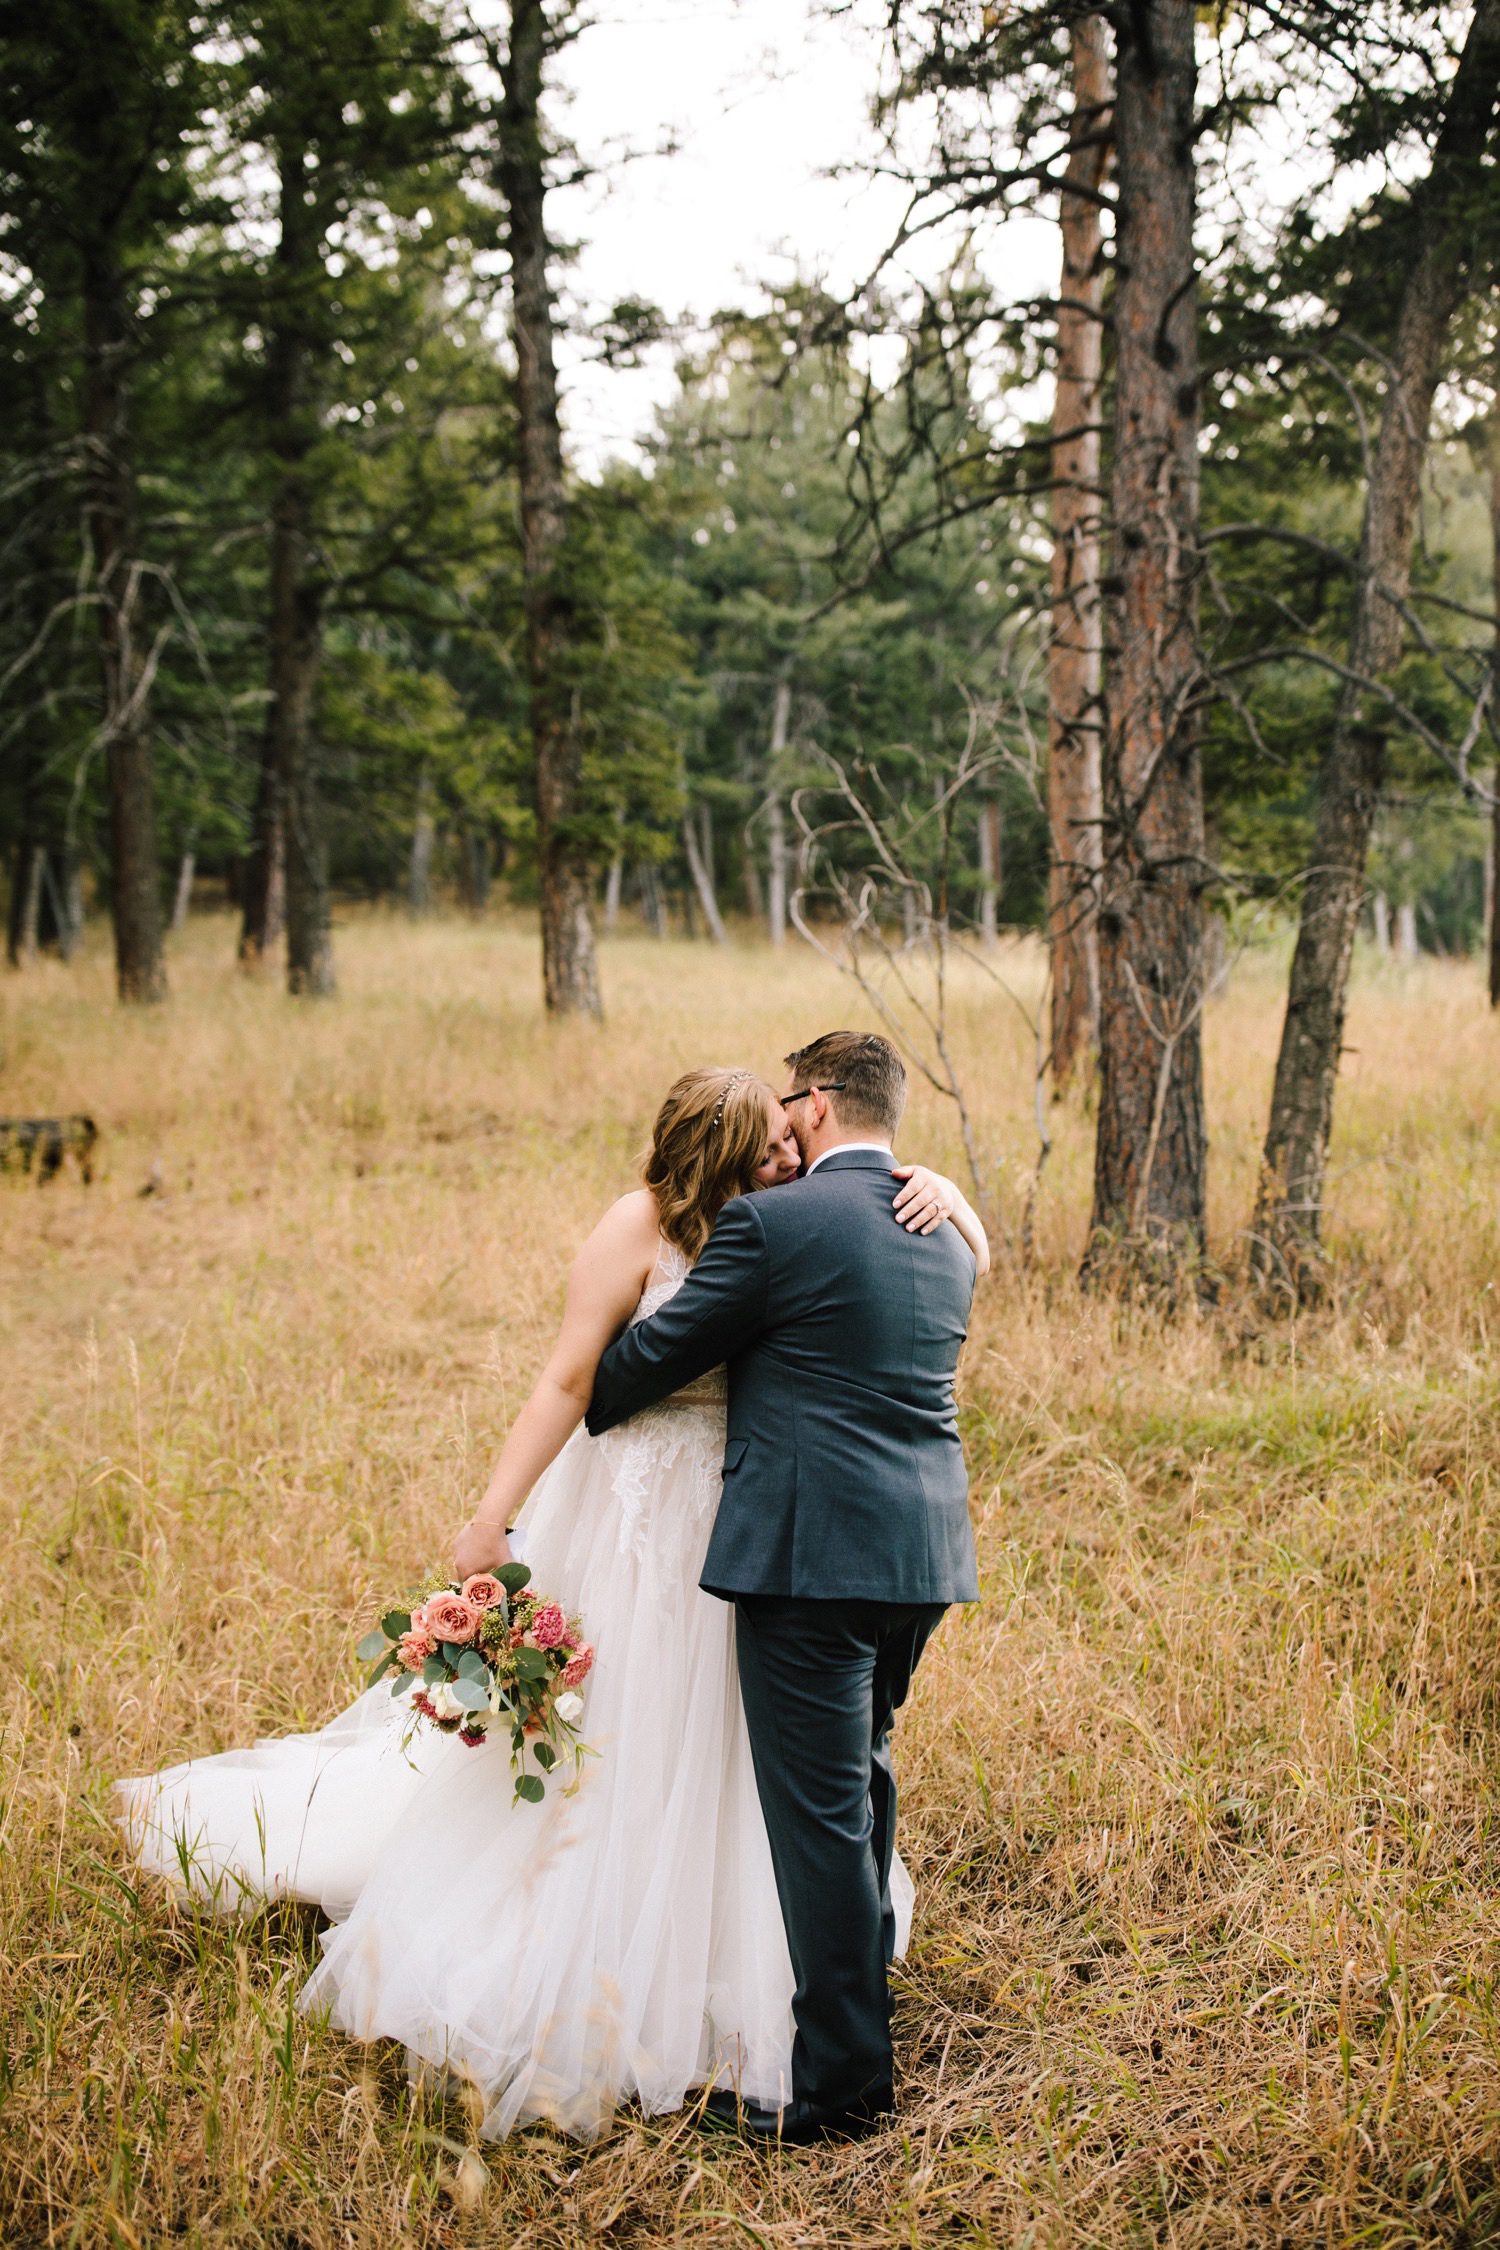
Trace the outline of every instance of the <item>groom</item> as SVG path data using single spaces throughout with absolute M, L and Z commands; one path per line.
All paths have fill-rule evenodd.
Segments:
M 779 1191 L 731 1200 L 685 1285 L 657 1314 L 626 1331 L 602 1357 L 586 1422 L 597 1435 L 728 1361 L 729 1403 L 723 1494 L 700 1578 L 705 1591 L 735 1602 L 738 1665 L 754 1763 L 796 1982 L 792 2101 L 779 2113 L 714 2095 L 709 2103 L 752 2133 L 791 2142 L 860 2136 L 894 2108 L 887 1972 L 895 1936 L 889 1884 L 897 1813 L 889 1734 L 923 1648 L 950 1602 L 976 1599 L 978 1586 L 952 1387 L 976 1278 L 973 1257 L 951 1225 L 919 1237 L 892 1218 L 892 1144 L 905 1104 L 905 1068 L 880 1036 L 834 1031 L 792 1054 L 783 1099 L 803 1157 L 803 1175 Z

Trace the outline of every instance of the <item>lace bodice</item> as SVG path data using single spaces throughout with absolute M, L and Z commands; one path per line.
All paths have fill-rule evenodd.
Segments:
M 662 1237 L 657 1259 L 629 1325 L 635 1325 L 661 1309 L 682 1286 L 691 1270 L 690 1262 L 678 1247 Z M 669 1408 L 684 1404 L 727 1404 L 727 1370 L 721 1366 L 710 1371 L 663 1402 Z

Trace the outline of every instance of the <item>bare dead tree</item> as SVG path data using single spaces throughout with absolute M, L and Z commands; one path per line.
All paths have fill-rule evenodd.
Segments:
M 685 854 L 692 883 L 710 937 L 718 945 L 728 945 L 728 934 L 718 905 L 714 874 L 713 826 L 710 806 L 703 804 L 695 808 L 688 806 L 683 815 L 682 830 Z
M 978 714 L 974 711 L 958 758 L 920 801 L 895 801 L 870 769 L 853 771 L 826 753 L 818 754 L 827 782 L 794 791 L 790 806 L 798 841 L 788 915 L 800 937 L 853 981 L 891 1038 L 925 1082 L 954 1106 L 967 1171 L 984 1221 L 1021 1265 L 1030 1263 L 1039 1183 L 1052 1145 L 1045 1093 L 1047 1063 L 1046 996 L 1032 1009 L 997 965 L 994 949 L 956 921 L 950 895 L 958 811 L 983 806 L 999 772 L 1010 762 L 1003 750 L 984 746 Z M 1002 1215 L 998 1190 L 999 1161 L 985 1142 L 953 1043 L 951 1009 L 953 967 L 960 962 L 973 967 L 1017 1009 L 1029 1029 L 1034 1059 L 1033 1085 L 1038 1152 L 1014 1231 Z

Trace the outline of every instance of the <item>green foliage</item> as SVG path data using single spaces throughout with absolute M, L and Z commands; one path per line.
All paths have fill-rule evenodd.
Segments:
M 676 583 L 679 626 L 691 643 L 699 691 L 682 769 L 686 794 L 740 828 L 724 855 L 731 866 L 763 851 L 768 800 L 798 798 L 814 820 L 834 766 L 866 772 L 895 800 L 928 803 L 977 724 L 998 737 L 997 750 L 1021 752 L 1009 682 L 1013 621 L 1036 599 L 1037 567 L 1021 553 L 1021 525 L 994 512 L 945 518 L 929 473 L 903 485 L 874 545 L 858 544 L 862 445 L 878 445 L 899 417 L 896 405 L 874 406 L 845 341 L 792 351 L 820 308 L 806 293 L 792 293 L 769 319 L 728 324 L 715 350 L 682 370 L 679 394 L 662 417 L 653 446 L 646 516 L 659 566 Z M 993 786 L 1016 836 L 1027 838 L 1004 909 L 1011 919 L 1033 919 L 1039 908 L 1042 877 L 1034 789 L 1024 754 L 995 758 Z M 950 385 L 939 410 L 952 423 L 947 448 L 980 447 L 978 407 Z M 972 908 L 979 861 L 969 803 L 958 910 Z M 791 695 L 787 743 L 772 753 L 773 716 L 780 681 Z M 920 537 L 906 532 L 936 518 Z
M 534 895 L 535 816 L 523 647 L 512 367 L 497 337 L 492 128 L 444 0 L 230 1 L 207 13 L 176 0 L 61 0 L 10 21 L 6 64 L 18 97 L 0 120 L 0 273 L 11 317 L 0 358 L 0 814 L 13 890 L 29 838 L 108 885 L 100 710 L 80 521 L 81 271 L 106 235 L 124 290 L 141 577 L 164 884 L 181 853 L 231 883 L 248 838 L 266 708 L 266 521 L 290 459 L 310 498 L 324 653 L 315 724 L 335 884 L 372 897 L 448 887 L 478 908 L 496 871 L 517 901 Z M 687 903 L 686 819 L 730 908 L 764 893 L 773 812 L 819 824 L 835 767 L 884 807 L 958 922 L 980 913 L 978 801 L 1001 809 L 1003 921 L 1039 924 L 1047 846 L 1039 806 L 1047 432 L 1014 411 L 1051 350 L 1046 309 L 1006 310 L 967 246 L 948 272 L 900 307 L 872 293 L 857 317 L 806 282 L 783 289 L 760 315 L 727 315 L 681 368 L 641 460 L 574 481 L 566 572 L 574 621 L 568 684 L 585 755 L 584 851 Z M 1265 106 L 1295 96 L 1327 120 L 1324 152 L 1282 223 L 1210 198 L 1204 305 L 1205 649 L 1216 678 L 1202 708 L 1211 847 L 1234 893 L 1288 896 L 1306 860 L 1317 765 L 1340 693 L 1363 491 L 1362 429 L 1376 417 L 1408 226 L 1402 181 L 1424 160 L 1460 27 L 1451 10 L 1334 9 L 1317 40 L 1305 12 L 1205 11 L 1206 146 L 1230 177 Z M 1424 943 L 1467 944 L 1477 930 L 1477 832 L 1412 721 L 1456 741 L 1489 634 L 1451 605 L 1489 603 L 1490 531 L 1471 454 L 1442 454 L 1415 602 L 1429 640 L 1396 678 L 1378 879 L 1393 899 L 1419 868 Z M 935 130 L 934 193 L 977 230 L 1054 166 L 1068 11 L 929 0 L 892 23 L 891 121 L 919 102 Z M 1480 291 L 1442 404 L 1455 426 L 1494 381 L 1494 302 Z M 626 299 L 600 322 L 596 347 L 626 365 L 663 333 L 656 308 Z M 946 842 L 927 808 L 976 744 L 985 781 L 960 801 Z M 289 415 L 272 413 L 279 353 L 295 343 L 311 371 Z M 1494 210 L 1471 215 L 1471 256 L 1494 267 Z M 900 352 L 873 380 L 869 331 Z M 1356 195 L 1321 192 L 1360 163 Z

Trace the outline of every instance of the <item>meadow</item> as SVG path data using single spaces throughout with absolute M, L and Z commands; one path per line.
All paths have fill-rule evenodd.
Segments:
M 1057 1104 L 1028 1270 L 1002 1253 L 980 1295 L 961 1384 L 986 1598 L 947 1622 L 903 1722 L 904 1846 L 920 1887 L 916 1944 L 899 1982 L 900 2127 L 860 2147 L 763 2157 L 676 2119 L 627 2118 L 592 2151 L 539 2132 L 485 2146 L 461 2102 L 410 2093 L 399 2053 L 353 2046 L 292 2011 L 317 1949 L 314 1917 L 286 1908 L 236 1926 L 174 1905 L 130 1874 L 108 1818 L 111 1778 L 328 1717 L 358 1685 L 351 1649 L 376 1594 L 441 1558 L 548 1343 L 570 1251 L 632 1171 L 657 1095 L 690 1062 L 775 1060 L 811 1032 L 869 1016 L 833 969 L 808 954 L 619 938 L 606 949 L 607 1028 L 543 1025 L 534 937 L 522 926 L 351 916 L 339 930 L 341 997 L 303 1007 L 234 971 L 229 922 L 205 914 L 174 944 L 170 1006 L 146 1015 L 115 1008 L 102 932 L 71 970 L 47 963 L 0 983 L 0 1110 L 90 1110 L 102 1130 L 96 1183 L 0 1181 L 0 1425 L 9 1679 L 0 1720 L 0 2242 L 125 2250 L 458 2250 L 469 2245 L 1047 2246 L 1490 2243 L 1500 2239 L 1500 1376 L 1500 1033 L 1468 964 L 1360 968 L 1331 1170 L 1332 1293 L 1299 1320 L 1264 1319 L 1236 1280 L 1284 988 L 1279 958 L 1250 957 L 1206 1017 L 1218 1303 L 1172 1322 L 1077 1291 L 1090 1171 L 1084 1096 Z M 983 980 L 958 983 L 953 1036 L 1013 1230 L 1035 1156 L 1028 1029 Z M 954 1118 L 919 1085 L 904 1149 L 956 1169 Z M 1004 955 L 1022 995 L 1037 996 L 1040 959 L 1023 944 Z M 459 1874 L 434 1862 L 434 1909 L 462 1912 Z

